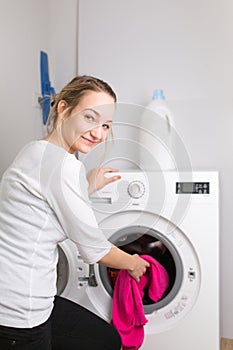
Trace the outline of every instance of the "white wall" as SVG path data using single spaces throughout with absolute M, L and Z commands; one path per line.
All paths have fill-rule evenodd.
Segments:
M 47 35 L 49 27 L 49 14 L 44 10 L 47 6 L 47 1 L 43 0 L 39 2 L 27 0 L 16 1 L 12 0 L 1 0 L 0 23 L 0 43 L 1 47 L 0 64 L 0 81 L 1 115 L 0 113 L 1 127 L 0 150 L 1 162 L 0 169 L 2 173 L 15 156 L 19 149 L 23 144 L 36 137 L 41 133 L 39 110 L 33 109 L 33 92 L 40 91 L 39 78 L 39 49 L 48 50 L 49 39 Z
M 53 77 L 53 83 L 56 88 L 56 91 L 60 91 L 64 85 L 70 81 L 76 74 L 77 68 L 76 66 L 77 62 L 77 34 L 78 26 L 77 22 L 78 12 L 78 0 L 49 0 L 50 6 L 50 15 L 49 19 L 50 25 L 50 33 L 49 37 L 50 41 L 50 47 L 51 73 Z
M 0 64 L 0 87 L 1 109 L 0 119 L 1 123 L 0 154 L 0 176 L 13 159 L 21 147 L 29 141 L 42 136 L 41 111 L 37 106 L 35 93 L 40 93 L 40 49 L 49 53 L 50 76 L 53 86 L 58 90 L 76 74 L 76 63 L 77 13 L 77 0 L 59 0 L 59 3 L 55 0 L 0 0 L 0 43 L 1 47 Z
M 232 266 L 233 262 L 233 225 L 231 214 L 233 192 L 231 181 L 233 170 L 233 117 L 233 91 L 232 87 L 233 75 L 233 2 L 229 0 L 177 0 L 173 1 L 167 0 L 116 0 L 79 0 L 79 33 L 78 70 L 79 74 L 92 74 L 109 82 L 117 92 L 119 101 L 142 105 L 146 105 L 151 99 L 153 88 L 163 88 L 173 112 L 177 131 L 181 136 L 191 158 L 193 169 L 210 170 L 215 169 L 220 172 L 221 194 L 221 336 L 233 338 L 232 318 L 233 310 L 232 296 L 233 292 Z

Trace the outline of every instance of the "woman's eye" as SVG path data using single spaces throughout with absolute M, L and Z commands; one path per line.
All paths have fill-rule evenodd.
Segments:
M 92 116 L 90 115 L 86 115 L 84 116 L 86 120 L 90 122 L 94 122 L 95 120 L 96 119 Z
M 106 124 L 104 124 L 101 126 L 105 129 L 110 129 L 110 125 Z

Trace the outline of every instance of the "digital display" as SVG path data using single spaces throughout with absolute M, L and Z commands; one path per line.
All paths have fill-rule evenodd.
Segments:
M 209 182 L 177 182 L 176 185 L 176 193 L 179 194 L 209 194 L 210 189 Z
M 193 193 L 195 188 L 194 183 L 186 182 L 187 183 L 183 183 L 182 186 L 182 193 Z

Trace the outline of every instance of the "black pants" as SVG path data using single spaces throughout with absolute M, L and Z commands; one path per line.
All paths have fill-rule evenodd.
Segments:
M 82 307 L 66 299 L 60 297 L 56 297 L 53 311 L 49 320 L 40 326 L 29 329 L 23 329 L 0 326 L 0 349 L 3 350 L 98 350 L 119 350 L 121 347 L 121 343 L 119 335 L 115 329 L 109 324 L 94 314 Z

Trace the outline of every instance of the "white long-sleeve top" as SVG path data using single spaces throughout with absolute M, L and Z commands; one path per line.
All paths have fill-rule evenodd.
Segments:
M 24 328 L 30 328 L 45 322 L 48 318 L 52 310 L 54 296 L 56 292 L 56 266 L 58 259 L 58 253 L 57 244 L 68 238 L 75 242 L 84 261 L 88 263 L 95 263 L 110 251 L 111 246 L 98 226 L 93 212 L 88 201 L 87 182 L 84 166 L 75 156 L 67 152 L 62 148 L 43 140 L 30 142 L 19 154 L 3 176 L 0 187 L 0 325 Z

